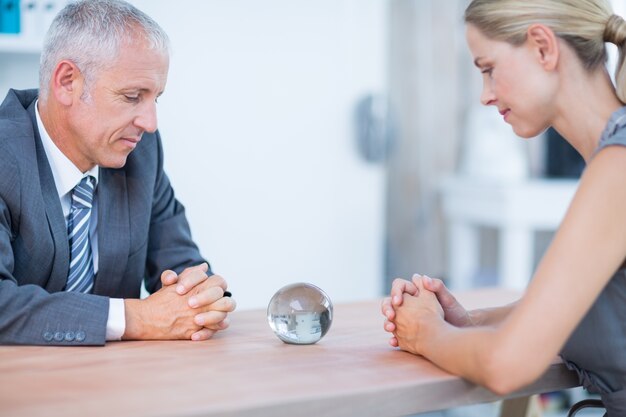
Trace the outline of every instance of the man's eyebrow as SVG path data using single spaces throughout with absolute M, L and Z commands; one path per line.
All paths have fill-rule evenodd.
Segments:
M 123 88 L 119 90 L 121 93 L 130 92 L 136 92 L 144 94 L 148 93 L 148 94 L 154 91 L 149 88 L 135 87 L 126 87 L 128 88 Z M 156 94 L 158 98 L 159 97 L 164 93 L 164 91 L 160 91 Z

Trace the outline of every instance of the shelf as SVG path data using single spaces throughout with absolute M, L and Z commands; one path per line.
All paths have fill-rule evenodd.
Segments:
M 18 35 L 0 34 L 0 53 L 9 53 L 32 54 L 40 54 L 42 47 L 42 39 L 32 38 L 28 38 Z

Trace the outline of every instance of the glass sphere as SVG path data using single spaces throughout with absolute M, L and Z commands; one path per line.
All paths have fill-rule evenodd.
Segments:
M 309 283 L 294 283 L 286 286 L 278 290 L 270 300 L 267 311 L 267 317 L 270 326 L 279 339 L 286 343 L 293 344 L 313 344 L 320 340 L 328 331 L 332 323 L 333 311 L 332 302 L 326 293 L 319 288 Z

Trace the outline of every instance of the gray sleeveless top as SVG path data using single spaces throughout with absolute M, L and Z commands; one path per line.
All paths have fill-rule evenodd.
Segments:
M 612 278 L 569 339 L 562 351 L 561 355 L 569 368 L 575 370 L 578 374 L 582 385 L 591 392 L 600 394 L 607 411 L 607 417 L 626 417 L 626 270 L 623 265 Z M 602 135 L 596 153 L 608 146 L 626 146 L 626 106 L 613 113 Z M 623 173 L 626 175 L 626 165 Z

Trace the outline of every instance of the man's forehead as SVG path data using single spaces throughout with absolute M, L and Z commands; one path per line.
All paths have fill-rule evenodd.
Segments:
M 121 82 L 131 84 L 141 81 L 146 82 L 152 80 L 155 82 L 164 82 L 167 78 L 169 67 L 169 59 L 168 55 L 149 51 L 136 51 L 136 53 L 124 53 L 119 55 L 105 71 L 109 75 L 121 79 Z

